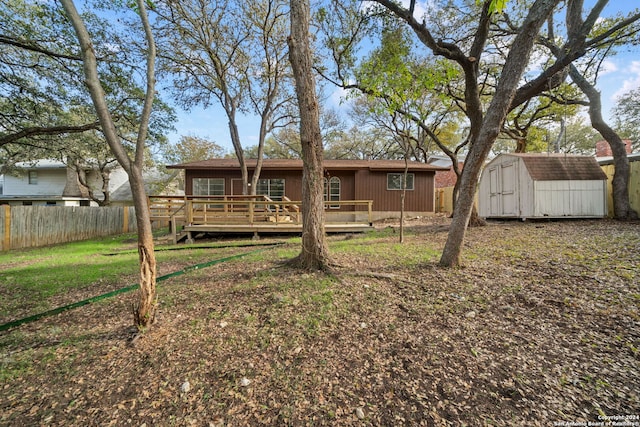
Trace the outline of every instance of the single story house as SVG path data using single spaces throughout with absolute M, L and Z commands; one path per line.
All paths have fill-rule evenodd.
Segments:
M 593 157 L 564 154 L 501 154 L 493 159 L 485 166 L 479 183 L 478 202 L 479 216 L 486 218 L 565 218 L 569 217 L 580 218 L 601 218 L 607 215 L 607 177 Z
M 323 165 L 325 172 L 325 200 L 333 201 L 373 200 L 373 220 L 398 216 L 401 209 L 401 194 L 405 165 L 403 160 L 325 160 Z M 242 195 L 242 184 L 240 167 L 237 159 L 211 159 L 196 162 L 166 166 L 170 169 L 182 169 L 185 173 L 185 195 Z M 300 201 L 302 197 L 302 179 L 303 161 L 296 159 L 264 159 L 256 194 L 269 196 L 272 200 L 282 200 L 284 196 L 293 201 Z M 419 162 L 409 162 L 406 184 L 405 213 L 415 216 L 430 214 L 435 211 L 435 194 L 434 189 L 435 171 L 447 169 Z M 246 162 L 250 178 L 255 170 L 257 161 L 249 158 Z M 335 205 L 328 204 L 326 208 L 336 211 L 353 209 L 353 206 Z

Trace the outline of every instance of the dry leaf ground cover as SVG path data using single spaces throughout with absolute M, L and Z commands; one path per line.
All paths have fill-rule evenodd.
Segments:
M 436 266 L 448 230 L 448 220 L 436 217 L 410 222 L 405 244 L 398 244 L 397 228 L 385 223 L 373 234 L 331 236 L 330 245 L 336 264 L 335 274 L 301 273 L 282 264 L 300 251 L 297 241 L 167 280 L 159 288 L 160 314 L 156 325 L 132 343 L 130 293 L 12 329 L 0 335 L 0 425 L 272 426 L 414 426 L 528 426 L 581 425 L 605 420 L 615 425 L 640 425 L 640 224 L 607 221 L 495 222 L 486 227 L 470 229 L 464 246 L 464 268 L 446 269 Z M 243 247 L 203 250 L 212 259 L 252 249 Z M 160 267 L 167 271 L 181 268 L 189 263 L 173 260 Z M 106 284 L 96 283 L 87 293 L 98 294 Z M 60 300 L 80 297 L 71 292 Z

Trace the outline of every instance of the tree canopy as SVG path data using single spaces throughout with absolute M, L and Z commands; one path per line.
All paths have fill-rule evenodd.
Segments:
M 619 97 L 614 108 L 615 124 L 621 135 L 625 138 L 632 140 L 632 145 L 636 151 L 640 148 L 640 88 L 636 88 L 626 93 Z
M 68 24 L 64 13 L 57 3 L 10 0 L 0 5 L 0 120 L 0 162 L 5 168 L 16 162 L 41 158 L 59 159 L 70 164 L 90 160 L 92 156 L 105 158 L 97 147 L 105 145 L 97 115 L 82 79 L 82 61 L 76 48 L 77 44 L 73 30 Z M 136 41 L 128 40 L 125 35 L 129 29 L 127 20 L 119 20 L 119 25 L 113 25 L 97 7 L 89 7 L 81 14 L 91 30 L 97 55 L 100 59 L 99 67 L 108 105 L 113 111 L 118 132 L 128 149 L 134 146 L 137 123 L 140 117 L 144 92 L 141 82 L 142 71 L 139 65 L 143 54 Z M 166 134 L 170 130 L 175 116 L 173 109 L 159 99 L 155 99 L 155 113 L 150 119 L 149 146 L 167 144 Z M 111 15 L 120 16 L 120 12 L 110 11 Z

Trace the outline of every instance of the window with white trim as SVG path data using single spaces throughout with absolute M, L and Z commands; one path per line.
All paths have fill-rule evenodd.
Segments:
M 271 199 L 275 201 L 282 201 L 285 194 L 285 179 L 259 179 L 256 190 L 256 195 L 266 195 Z
M 405 173 L 387 173 L 387 190 L 402 190 L 405 177 Z M 406 176 L 406 190 L 414 190 L 414 174 L 409 172 Z
M 31 185 L 37 185 L 38 183 L 38 176 L 37 171 L 29 171 L 28 174 L 28 184 Z
M 340 201 L 341 181 L 339 177 L 334 176 L 329 179 L 324 178 L 324 201 Z M 329 209 L 339 209 L 341 205 L 337 204 L 335 205 L 329 205 Z
M 193 186 L 192 191 L 193 195 L 206 196 L 220 196 L 224 195 L 224 178 L 193 178 L 192 182 Z

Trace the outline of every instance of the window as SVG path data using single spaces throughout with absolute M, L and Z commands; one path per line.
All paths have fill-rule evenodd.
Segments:
M 193 186 L 192 191 L 193 191 L 193 195 L 208 196 L 224 195 L 224 178 L 193 178 L 192 182 Z
M 405 175 L 404 173 L 388 173 L 387 176 L 387 190 L 403 190 L 403 183 Z M 414 190 L 414 173 L 408 173 L 406 177 L 406 190 Z
M 324 181 L 324 201 L 339 201 L 340 197 L 341 183 L 340 178 L 334 176 L 329 179 L 325 178 Z M 339 209 L 341 205 L 329 205 L 329 208 L 334 209 Z
M 37 171 L 29 171 L 28 174 L 28 184 L 33 185 L 37 185 L 38 183 L 38 178 Z
M 3 193 L 4 177 L 4 175 L 0 175 L 0 195 L 4 194 Z
M 192 189 L 193 195 L 198 196 L 224 196 L 224 178 L 193 178 L 192 181 L 193 188 Z M 224 209 L 224 204 L 209 204 L 205 205 L 210 209 Z
M 256 195 L 264 195 L 275 201 L 282 201 L 285 194 L 285 179 L 259 179 L 256 190 Z

